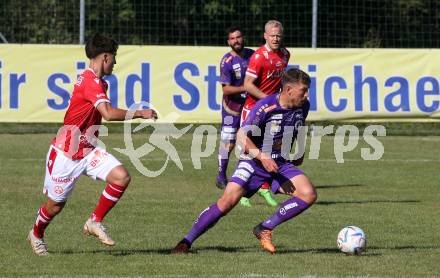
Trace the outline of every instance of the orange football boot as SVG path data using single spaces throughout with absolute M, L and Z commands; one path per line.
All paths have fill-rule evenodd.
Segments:
M 275 254 L 276 250 L 276 249 L 272 242 L 272 231 L 264 228 L 260 223 L 259 225 L 255 226 L 253 230 L 253 233 L 258 240 L 259 240 L 261 245 L 264 249 L 272 254 Z

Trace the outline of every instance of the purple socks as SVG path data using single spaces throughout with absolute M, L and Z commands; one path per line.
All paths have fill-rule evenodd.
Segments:
M 301 199 L 297 197 L 293 197 L 282 203 L 282 204 L 276 213 L 274 214 L 268 219 L 266 221 L 262 222 L 262 226 L 270 230 L 272 230 L 277 226 L 282 223 L 298 215 L 308 208 L 310 205 Z
M 224 176 L 226 179 L 226 173 L 228 165 L 229 159 L 223 159 L 219 158 L 218 163 L 218 176 L 223 178 Z
M 203 211 L 193 225 L 191 229 L 184 239 L 185 242 L 190 245 L 201 235 L 216 224 L 219 219 L 224 215 L 223 212 L 221 212 L 216 203 L 214 203 Z
M 182 241 L 191 246 L 194 241 L 201 235 L 216 224 L 219 220 L 224 214 L 218 207 L 216 203 L 215 203 L 201 212 L 201 213 L 197 219 L 194 223 L 191 229 Z M 284 202 L 280 207 L 277 212 L 268 219 L 262 223 L 262 227 L 272 230 L 277 226 L 282 223 L 298 215 L 308 208 L 310 205 L 301 199 L 296 197 L 292 197 Z

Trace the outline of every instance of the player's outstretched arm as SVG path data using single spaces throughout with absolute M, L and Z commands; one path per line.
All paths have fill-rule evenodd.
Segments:
M 99 104 L 98 103 L 97 109 L 105 120 L 110 121 L 121 121 L 125 120 L 125 115 L 126 117 L 127 110 L 112 107 L 108 102 L 103 102 Z M 153 119 L 157 119 L 157 114 L 155 110 L 151 109 L 141 109 L 143 110 L 139 110 L 135 111 L 133 118 Z
M 251 76 L 247 75 L 245 77 L 244 83 L 244 87 L 247 92 L 251 95 L 258 99 L 261 99 L 266 97 L 267 95 L 265 94 L 260 90 L 258 88 L 254 83 L 256 80 L 257 79 Z

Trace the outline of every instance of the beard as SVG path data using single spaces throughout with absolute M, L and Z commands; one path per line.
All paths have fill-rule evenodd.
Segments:
M 240 44 L 230 45 L 231 49 L 237 53 L 241 53 L 243 51 L 244 47 L 244 43 Z

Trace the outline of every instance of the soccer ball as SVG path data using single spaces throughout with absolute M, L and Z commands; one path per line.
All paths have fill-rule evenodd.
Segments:
M 347 254 L 353 255 L 359 255 L 366 250 L 366 236 L 363 230 L 358 227 L 354 226 L 347 226 L 342 229 L 339 233 L 337 237 L 337 244 L 339 249 L 343 252 Z

